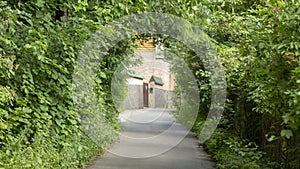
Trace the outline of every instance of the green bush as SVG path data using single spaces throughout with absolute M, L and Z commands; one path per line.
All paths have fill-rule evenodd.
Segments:
M 116 136 L 99 127 L 101 142 L 95 143 L 83 132 L 78 113 L 75 109 L 72 97 L 72 77 L 75 64 L 83 43 L 98 27 L 100 23 L 95 21 L 89 20 L 83 9 L 73 9 L 83 5 L 80 3 L 58 2 L 45 3 L 45 1 L 38 1 L 18 1 L 0 2 L 0 126 L 0 168 L 10 169 L 31 168 L 76 168 L 85 166 L 97 155 L 103 153 L 104 149 L 116 140 Z M 100 87 L 97 94 L 103 101 L 98 103 L 102 114 L 107 115 L 102 119 L 108 121 L 116 130 L 118 126 L 116 117 L 118 113 L 109 100 L 110 94 Z M 70 12 L 67 19 L 58 18 L 60 9 Z M 111 66 L 118 63 L 116 62 L 110 62 Z M 103 69 L 102 73 L 107 74 Z M 107 85 L 106 81 L 102 86 Z
M 266 162 L 263 157 L 264 153 L 258 149 L 257 144 L 243 140 L 232 134 L 227 131 L 221 129 L 217 129 L 210 139 L 203 145 L 216 161 L 217 162 L 216 167 L 219 169 L 267 169 L 271 169 L 270 164 L 266 164 Z
M 50 139 L 42 136 L 45 132 L 44 131 L 36 134 L 31 145 L 21 144 L 26 134 L 26 130 L 18 137 L 14 138 L 13 142 L 4 147 L 3 151 L 0 151 L 1 155 L 1 161 L 0 163 L 1 167 L 9 169 L 21 169 L 26 168 L 31 169 L 72 168 L 83 167 L 91 161 L 95 156 L 103 153 L 104 151 L 88 138 L 83 135 L 77 135 L 71 138 L 59 138 L 58 136 Z M 62 144 L 62 140 L 65 142 Z

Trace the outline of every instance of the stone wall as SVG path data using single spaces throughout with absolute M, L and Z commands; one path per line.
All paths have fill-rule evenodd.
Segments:
M 171 91 L 167 91 L 162 89 L 156 88 L 155 87 L 153 93 L 150 94 L 150 100 L 154 102 L 155 103 L 151 105 L 151 107 L 160 108 L 173 108 L 174 106 L 172 99 L 173 100 L 172 96 L 173 98 L 173 92 Z
M 158 108 L 165 108 L 167 103 L 167 92 L 165 90 L 156 88 L 154 89 L 155 91 L 155 107 Z
M 175 79 L 174 75 L 171 74 L 169 69 L 170 65 L 167 61 L 166 63 L 163 59 L 162 60 L 163 56 L 158 56 L 156 52 L 151 50 L 152 51 L 142 51 L 136 52 L 136 54 L 142 56 L 143 60 L 143 62 L 141 65 L 133 66 L 132 69 L 138 70 L 144 77 L 143 81 L 148 84 L 152 75 L 159 77 L 163 80 L 164 84 L 163 86 L 156 86 L 156 88 L 158 88 L 170 91 L 174 90 L 175 86 Z
M 143 108 L 143 86 L 141 85 L 128 85 L 128 94 L 126 98 L 126 100 L 123 106 L 124 111 L 125 110 L 134 109 Z

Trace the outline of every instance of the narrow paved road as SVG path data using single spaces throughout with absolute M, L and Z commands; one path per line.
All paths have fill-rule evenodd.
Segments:
M 172 115 L 172 111 L 164 109 L 144 109 L 142 110 L 138 110 L 126 111 L 119 116 L 122 123 L 122 131 L 120 134 L 120 141 L 111 147 L 103 158 L 101 157 L 95 160 L 88 169 L 214 169 L 214 164 L 205 152 L 198 146 L 197 141 L 193 134 L 188 131 L 185 127 L 175 121 Z

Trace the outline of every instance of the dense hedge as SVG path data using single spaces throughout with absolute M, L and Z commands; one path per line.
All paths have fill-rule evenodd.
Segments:
M 261 150 L 264 158 L 269 159 L 272 168 L 299 168 L 300 164 L 299 125 L 300 116 L 299 111 L 299 58 L 300 54 L 299 50 L 300 46 L 299 41 L 300 34 L 299 27 L 299 1 L 289 1 L 285 0 L 277 1 L 249 1 L 239 0 L 235 1 L 225 0 L 207 0 L 195 5 L 192 9 L 199 9 L 197 16 L 202 16 L 205 18 L 199 23 L 191 14 L 190 21 L 202 26 L 202 30 L 208 34 L 212 39 L 219 54 L 223 66 L 226 72 L 227 90 L 227 101 L 223 115 L 222 121 L 218 128 L 226 129 L 226 133 L 232 133 L 233 140 L 226 140 L 231 144 L 238 144 L 244 140 L 248 140 L 248 142 L 255 142 L 258 147 L 257 150 Z M 210 83 L 208 80 L 207 72 L 203 67 L 203 63 L 197 59 L 192 51 L 179 53 L 184 58 L 198 80 L 200 93 L 200 102 L 199 115 L 197 121 L 194 126 L 193 131 L 200 133 L 202 125 L 210 106 Z M 219 168 L 225 168 L 238 167 L 252 168 L 244 163 L 239 164 L 234 164 L 230 167 L 230 157 L 235 162 L 246 160 L 242 157 L 236 157 L 239 155 L 226 150 L 228 145 L 223 142 L 217 142 L 215 148 L 211 147 L 213 156 L 217 158 L 220 163 Z M 210 145 L 217 138 L 224 138 L 223 133 L 217 132 L 213 139 L 208 141 Z M 228 157 L 225 161 L 221 156 Z M 186 48 L 179 46 L 181 50 Z M 220 151 L 216 150 L 220 147 Z
M 76 60 L 85 41 L 89 39 L 94 32 L 102 28 L 104 24 L 128 14 L 143 12 L 163 12 L 179 16 L 198 26 L 212 38 L 226 72 L 228 94 L 226 108 L 220 127 L 234 134 L 234 140 L 228 140 L 228 136 L 218 132 L 207 145 L 213 150 L 220 148 L 220 151 L 211 152 L 216 159 L 220 159 L 220 168 L 229 165 L 229 159 L 223 161 L 220 154 L 228 155 L 237 163 L 239 152 L 254 152 L 258 149 L 266 153 L 255 153 L 250 159 L 263 156 L 276 164 L 276 168 L 299 168 L 299 154 L 300 106 L 299 81 L 300 69 L 299 64 L 300 48 L 299 39 L 300 35 L 299 26 L 299 2 L 286 0 L 276 1 L 236 0 L 205 0 L 200 2 L 195 0 L 160 1 L 142 0 L 123 1 L 119 0 L 105 1 L 86 1 L 36 0 L 32 1 L 20 0 L 0 1 L 0 138 L 1 156 L 0 167 L 7 168 L 73 168 L 85 165 L 93 156 L 102 152 L 104 148 L 114 141 L 115 137 L 105 130 L 100 132 L 103 143 L 97 145 L 85 135 L 81 128 L 78 113 L 74 107 L 72 96 L 72 77 Z M 95 92 L 99 100 L 98 104 L 103 118 L 118 131 L 118 125 L 116 118 L 118 114 L 112 100 L 110 90 L 110 82 L 114 71 L 124 57 L 129 57 L 131 53 L 132 41 L 128 40 L 120 43 L 110 51 L 101 64 L 98 74 L 97 86 Z M 164 36 L 157 36 L 158 43 L 164 43 L 166 47 L 183 58 L 199 81 L 200 97 L 199 116 L 194 128 L 197 132 L 202 124 L 210 105 L 210 94 L 209 73 L 204 70 L 203 64 L 189 48 Z M 258 148 L 245 148 L 243 139 L 255 142 Z M 225 148 L 229 145 L 235 147 L 237 151 L 232 152 Z M 243 163 L 234 165 L 241 167 Z
M 94 93 L 97 97 L 97 105 L 99 112 L 91 112 L 89 107 L 81 110 L 86 112 L 77 112 L 72 98 L 73 84 L 72 78 L 76 65 L 77 58 L 85 43 L 96 31 L 100 31 L 104 24 L 130 13 L 144 12 L 156 9 L 157 2 L 135 1 L 82 1 L 40 0 L 36 1 L 14 0 L 12 1 L 0 1 L 0 66 L 1 74 L 0 88 L 1 96 L 0 105 L 1 119 L 0 123 L 1 131 L 0 135 L 1 157 L 0 166 L 4 168 L 73 168 L 85 166 L 94 156 L 103 152 L 116 138 L 116 133 L 113 134 L 100 125 L 96 125 L 97 129 L 97 144 L 87 136 L 80 124 L 80 118 L 79 113 L 95 113 L 116 131 L 120 128 L 117 120 L 118 112 L 113 102 L 110 83 L 114 75 L 114 71 L 124 59 L 132 55 L 133 40 L 125 40 L 110 49 L 99 65 Z
M 116 135 L 107 132 L 103 129 L 101 133 L 102 142 L 98 145 L 85 135 L 82 130 L 77 112 L 73 105 L 72 94 L 72 76 L 77 57 L 85 41 L 98 29 L 100 25 L 106 22 L 99 13 L 98 18 L 91 12 L 86 12 L 87 2 L 80 2 L 76 3 L 56 1 L 8 1 L 0 1 L 0 68 L 1 72 L 0 91 L 0 115 L 1 119 L 0 124 L 0 153 L 1 157 L 0 166 L 6 168 L 74 168 L 86 165 L 96 155 L 103 153 L 105 148 L 111 144 L 116 139 Z M 96 93 L 102 100 L 99 104 L 102 116 L 111 125 L 118 131 L 117 112 L 111 100 L 110 93 L 106 92 L 112 75 L 108 71 L 114 68 L 120 61 L 119 57 L 128 51 L 122 52 L 113 49 L 110 53 L 110 59 L 115 58 L 106 65 L 107 59 L 102 60 L 104 67 L 99 71 L 107 75 L 97 77 L 101 80 L 101 88 L 96 88 Z M 128 46 L 127 41 L 123 44 Z
M 220 127 L 230 131 L 240 138 L 255 142 L 264 153 L 264 157 L 277 164 L 271 168 L 299 168 L 300 164 L 299 125 L 300 116 L 299 111 L 299 58 L 300 54 L 299 49 L 300 46 L 299 41 L 300 34 L 299 27 L 299 9 L 295 6 L 299 6 L 299 1 L 283 1 L 225 1 L 216 3 L 215 6 L 211 6 L 212 14 L 210 18 L 211 22 L 205 26 L 206 32 L 212 37 L 216 39 L 217 47 L 223 64 L 226 71 L 227 85 L 227 97 L 228 101 L 223 115 L 223 121 Z
M 204 148 L 211 154 L 212 158 L 217 161 L 216 167 L 220 169 L 270 169 L 274 168 L 273 164 L 263 158 L 264 152 L 260 151 L 258 147 L 255 143 L 244 140 L 239 138 L 233 134 L 221 129 L 217 129 L 214 133 L 212 137 L 204 144 Z

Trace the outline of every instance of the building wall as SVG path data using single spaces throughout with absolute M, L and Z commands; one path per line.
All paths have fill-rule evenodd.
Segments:
M 155 91 L 155 107 L 158 108 L 165 108 L 167 107 L 167 103 L 168 99 L 167 92 L 166 90 L 156 88 Z
M 143 108 L 143 87 L 141 82 L 148 83 L 148 89 L 153 88 L 153 93 L 150 93 L 150 90 L 148 91 L 149 95 L 148 101 L 149 107 L 166 108 L 173 108 L 172 96 L 173 91 L 175 87 L 175 81 L 174 76 L 170 73 L 169 69 L 170 65 L 163 60 L 163 55 L 154 47 L 148 44 L 149 45 L 143 46 L 138 50 L 135 51 L 136 55 L 141 56 L 143 60 L 142 64 L 131 67 L 131 69 L 134 69 L 140 72 L 145 78 L 141 81 L 129 79 L 128 81 L 129 89 L 128 94 L 126 101 L 124 105 L 124 109 L 128 109 Z M 150 79 L 151 79 L 152 75 L 159 77 L 163 80 L 164 84 L 163 86 L 156 85 L 153 83 L 149 83 Z
M 127 84 L 130 85 L 143 85 L 143 80 L 134 78 L 130 78 L 128 79 L 127 80 Z
M 135 109 L 142 108 L 143 108 L 144 105 L 143 100 L 143 85 L 128 85 L 128 94 L 126 98 L 126 100 L 123 106 L 123 110 Z
M 149 107 L 162 108 L 174 108 L 173 98 L 174 94 L 174 92 L 172 91 L 167 91 L 163 89 L 155 88 L 154 88 L 152 93 L 149 94 L 149 98 L 151 105 L 150 103 Z
M 139 65 L 132 68 L 135 69 L 139 71 L 144 77 L 144 82 L 148 83 L 152 75 L 159 77 L 163 80 L 164 84 L 163 86 L 155 86 L 158 88 L 163 89 L 169 91 L 173 91 L 175 87 L 175 82 L 174 75 L 171 74 L 169 68 L 170 66 L 171 65 L 163 60 L 163 56 L 159 55 L 158 55 L 156 51 L 151 50 L 149 51 L 136 51 L 136 54 L 141 55 L 143 59 L 143 64 Z

